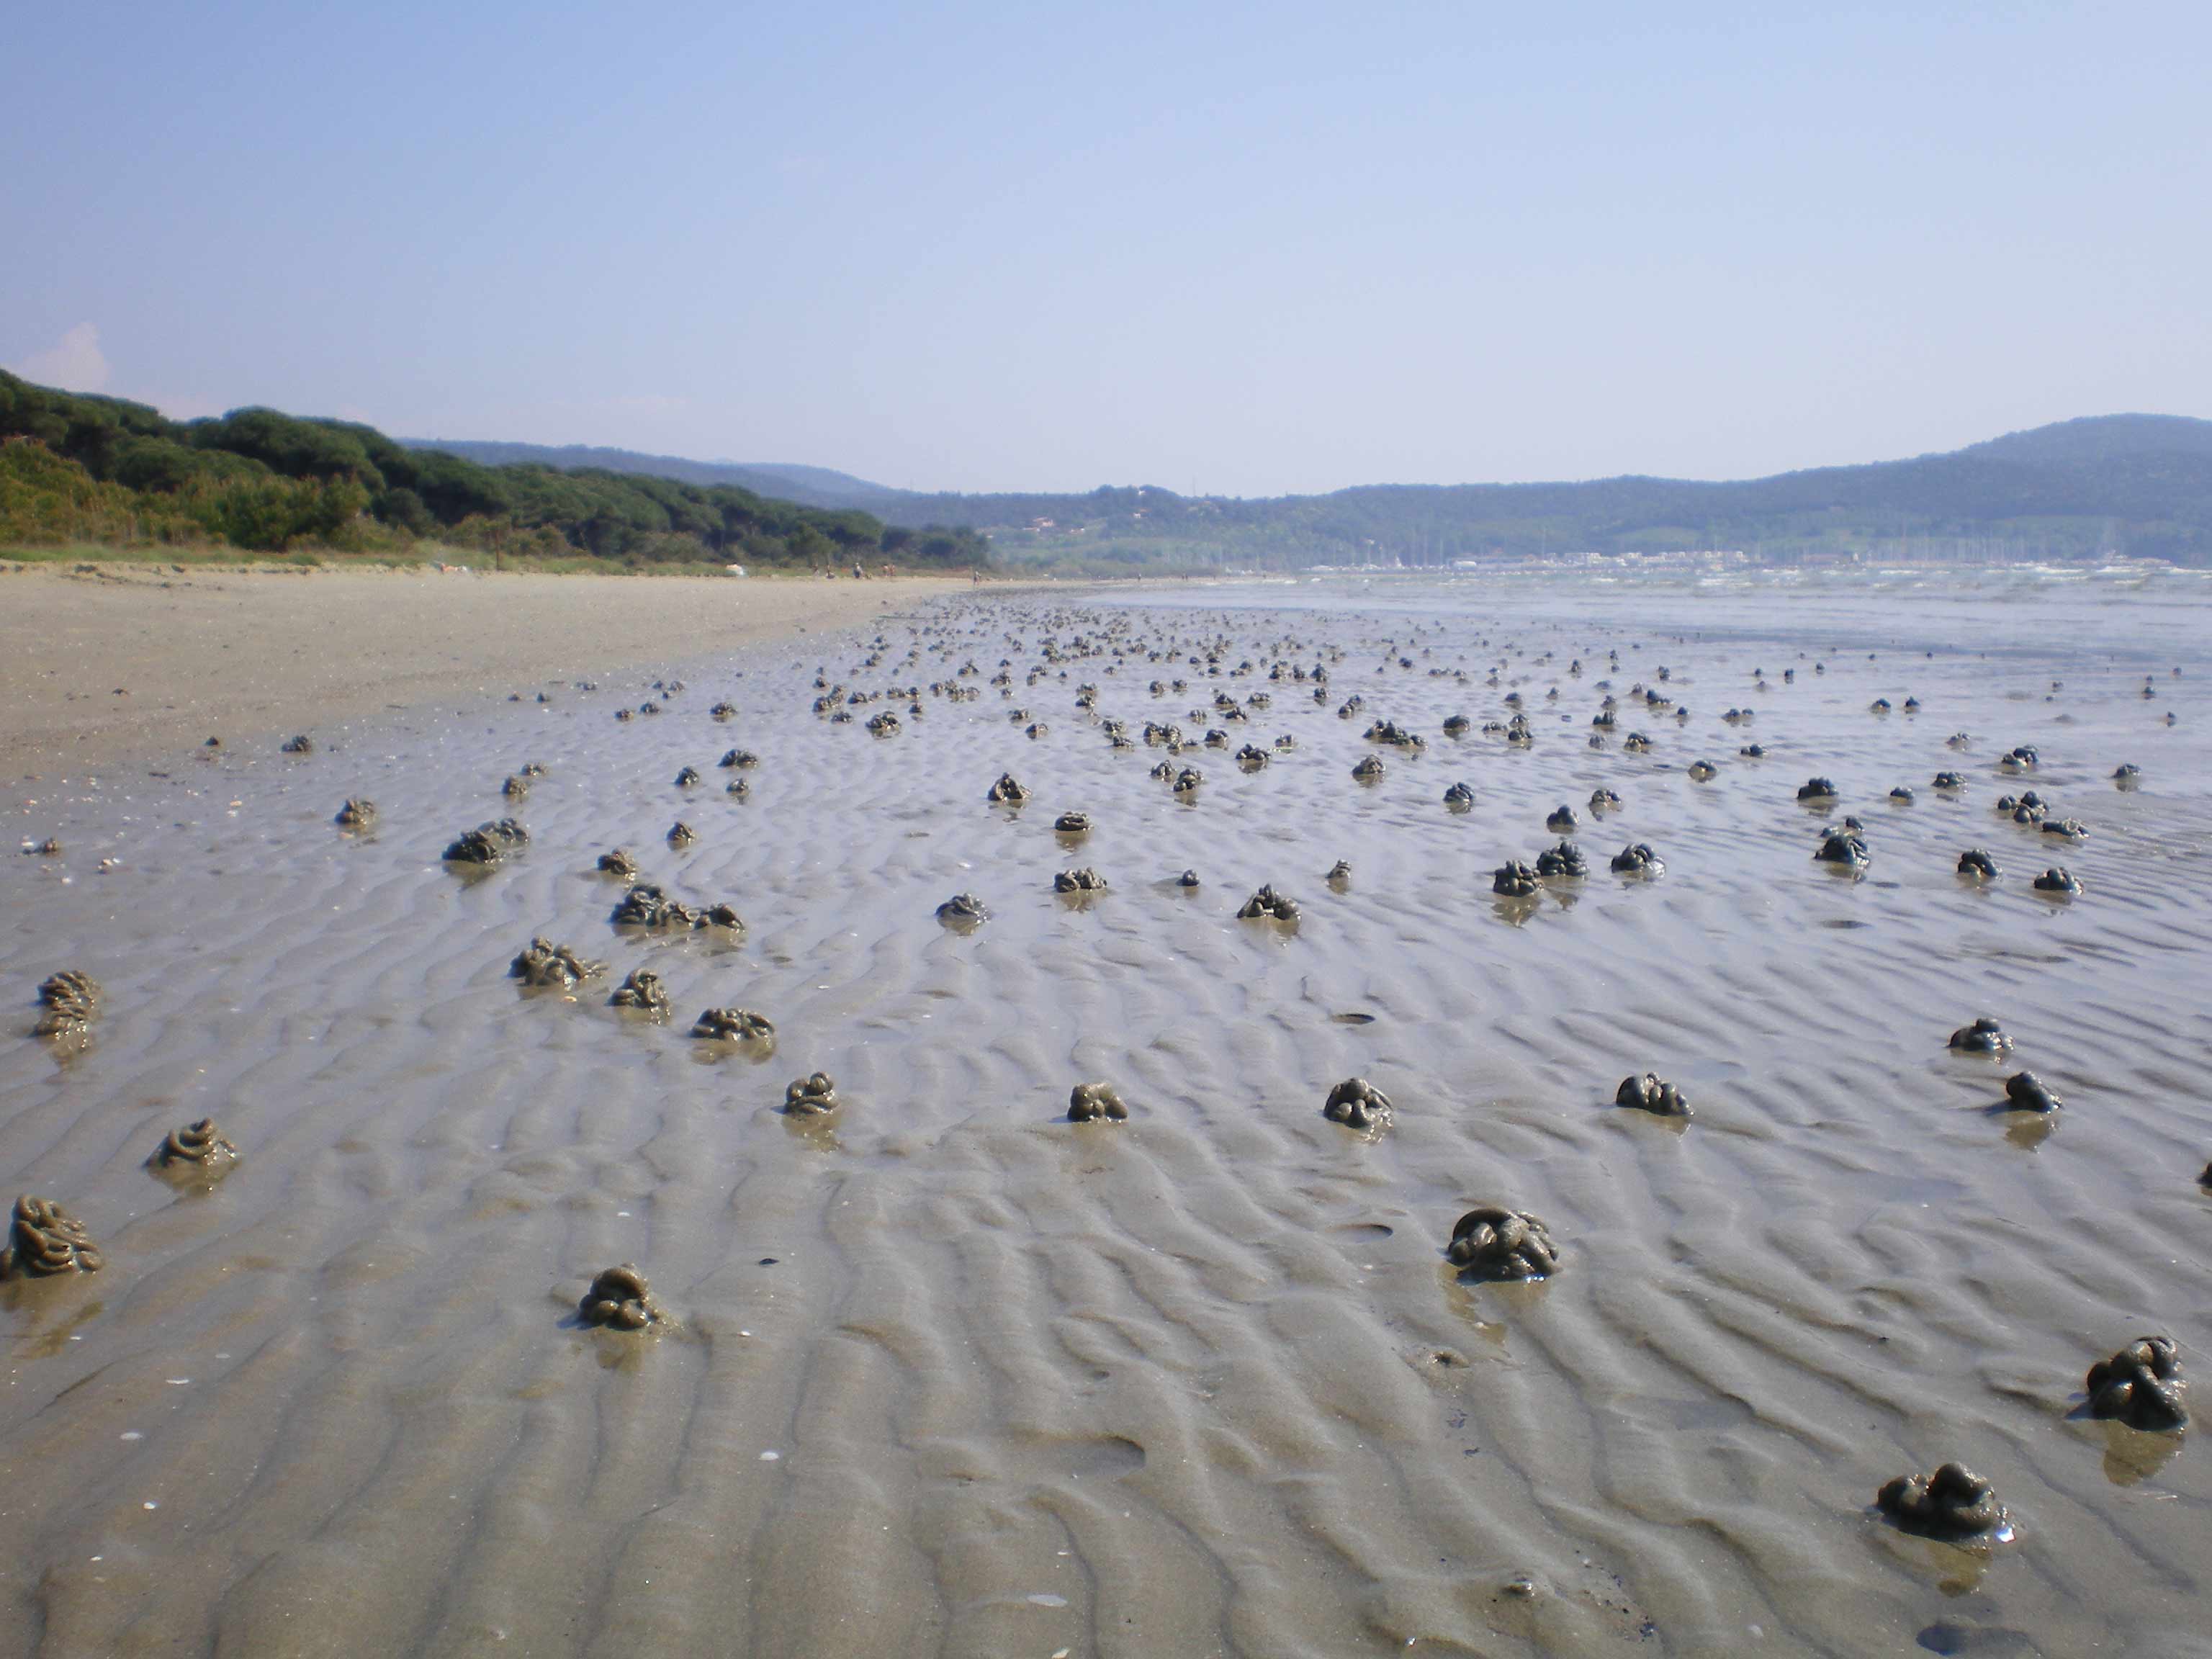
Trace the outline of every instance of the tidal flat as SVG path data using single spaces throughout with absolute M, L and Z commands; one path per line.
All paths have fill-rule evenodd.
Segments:
M 21 853 L 0 848 L 0 1170 L 82 1224 L 100 1267 L 0 1282 L 5 1653 L 1266 1655 L 2193 1652 L 2212 1559 L 2212 1473 L 2194 1436 L 2092 1415 L 2088 1370 L 2154 1334 L 2203 1375 L 2212 1238 L 2212 586 L 2192 577 L 1952 572 L 1700 582 L 1538 577 L 903 596 L 878 619 L 589 676 L 502 664 L 480 693 L 298 720 L 11 787 Z M 1885 1483 L 1960 1462 L 2002 1501 L 2010 1538 L 1963 1545 L 1902 1531 L 1875 1504 Z M 1530 1277 L 1500 1279 L 1450 1260 L 1455 1223 L 1477 1210 L 1541 1222 Z M 38 1036 L 40 983 L 70 969 L 99 985 L 82 1035 Z M 186 1126 L 235 1148 L 217 1179 L 147 1167 Z M 481 866 L 441 858 L 465 832 L 510 817 L 528 831 Z M 635 884 L 688 910 L 684 927 L 616 923 Z M 511 975 L 538 939 L 593 974 Z M 1127 1112 L 1070 1121 L 1072 1091 L 1099 1083 Z M 1954 1050 L 1951 1033 L 1988 1017 L 2010 1051 Z M 2027 1070 L 2055 1103 L 2023 1109 L 2007 1085 Z M 647 974 L 667 1007 L 610 1001 Z

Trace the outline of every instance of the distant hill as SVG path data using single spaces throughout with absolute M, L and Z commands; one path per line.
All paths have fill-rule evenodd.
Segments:
M 398 441 L 410 449 L 442 451 L 489 466 L 529 465 L 565 471 L 585 469 L 669 478 L 703 487 L 733 486 L 763 495 L 828 510 L 864 509 L 873 501 L 898 499 L 907 493 L 825 468 L 786 464 L 742 464 L 647 454 L 616 448 L 580 446 L 556 447 L 507 442 L 409 438 Z
M 821 468 L 706 463 L 599 450 L 555 451 L 518 446 L 443 443 L 442 448 L 471 457 L 563 465 L 572 453 L 598 468 L 732 484 L 821 508 L 864 510 L 892 525 L 962 526 L 988 532 L 1000 557 L 1018 563 L 1100 571 L 1231 564 L 1283 568 L 1394 561 L 1419 564 L 1560 553 L 1738 549 L 1777 563 L 1841 556 L 2041 559 L 2134 554 L 2212 565 L 2212 422 L 2172 416 L 2118 415 L 2076 420 L 2008 434 L 1953 453 L 1718 483 L 1629 476 L 1582 483 L 1359 486 L 1321 495 L 1254 499 L 1182 495 L 1153 486 L 1104 488 L 1085 494 L 930 494 L 897 490 Z
M 912 492 L 863 480 L 844 472 L 808 465 L 750 464 L 744 469 L 825 496 L 822 505 L 829 506 L 832 497 L 838 507 L 859 506 L 871 500 L 911 498 Z
M 2128 414 L 2076 419 L 2011 434 L 1969 447 L 1957 453 L 2029 464 L 2077 465 L 2162 453 L 2212 456 L 2212 422 L 2174 416 Z

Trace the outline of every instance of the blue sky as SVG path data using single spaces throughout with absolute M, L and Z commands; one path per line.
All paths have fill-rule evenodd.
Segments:
M 13 7 L 0 70 L 0 365 L 196 415 L 252 403 L 362 419 L 405 434 L 599 443 L 706 457 L 817 463 L 912 488 L 1083 489 L 1109 481 L 1251 495 L 1364 483 L 1586 477 L 1629 471 L 1721 477 L 1939 450 L 2057 418 L 2126 410 L 2212 415 L 2212 6 L 2191 5 L 149 5 Z

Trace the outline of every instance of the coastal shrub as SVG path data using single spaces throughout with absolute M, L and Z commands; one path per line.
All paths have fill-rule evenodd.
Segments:
M 234 478 L 199 477 L 188 482 L 176 497 L 206 532 L 243 550 L 282 551 L 303 540 L 330 542 L 365 507 L 368 495 L 361 484 L 347 477 L 322 481 L 265 476 Z
M 437 527 L 437 521 L 422 499 L 415 490 L 404 487 L 389 489 L 376 505 L 377 516 L 389 525 L 418 537 L 431 534 Z
M 260 461 L 274 473 L 290 478 L 332 482 L 345 480 L 380 489 L 386 483 L 358 438 L 338 424 L 303 420 L 263 408 L 246 408 L 216 419 L 191 423 L 190 441 L 195 448 L 226 452 Z
M 33 441 L 0 441 L 0 544 L 53 545 L 69 543 L 98 543 L 112 544 L 162 544 L 205 539 L 194 521 L 173 502 L 144 496 L 116 484 L 96 481 L 82 467 Z
M 490 467 L 443 451 L 410 448 L 367 426 L 250 407 L 204 421 L 172 422 L 146 405 L 40 387 L 0 371 L 0 438 L 24 454 L 0 469 L 0 539 L 18 543 L 201 540 L 264 552 L 307 546 L 396 552 L 420 540 L 536 562 L 587 557 L 628 567 L 722 566 L 829 568 L 890 557 L 903 564 L 959 568 L 989 562 L 988 540 L 969 528 L 890 531 L 866 511 L 813 509 L 726 484 L 710 487 L 593 467 L 559 469 L 528 463 Z

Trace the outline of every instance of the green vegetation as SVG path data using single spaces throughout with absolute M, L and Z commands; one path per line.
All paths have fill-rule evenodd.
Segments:
M 774 568 L 827 568 L 889 559 L 902 568 L 963 568 L 988 562 L 988 542 L 973 529 L 889 528 L 866 511 L 807 508 L 729 484 L 704 486 L 638 474 L 527 465 L 489 466 L 440 451 L 406 447 L 368 426 L 247 408 L 213 419 L 177 423 L 143 404 L 45 389 L 0 372 L 0 546 L 49 547 L 77 543 L 149 550 L 214 546 L 271 554 L 309 550 L 408 556 L 429 545 L 557 568 L 587 557 L 594 568 L 751 565 Z

